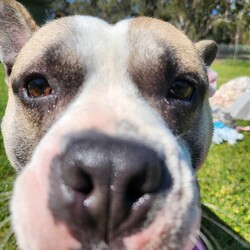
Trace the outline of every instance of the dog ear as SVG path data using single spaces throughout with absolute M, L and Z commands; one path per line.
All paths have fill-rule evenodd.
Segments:
M 206 66 L 210 66 L 214 60 L 216 56 L 217 50 L 217 45 L 214 41 L 210 40 L 203 40 L 196 43 L 195 42 L 195 46 L 198 51 L 198 52 L 203 60 Z
M 32 35 L 32 33 L 38 29 L 38 27 L 28 11 L 19 3 L 14 0 L 1 0 L 0 3 L 0 61 L 4 64 L 7 78 L 10 74 L 16 57 L 25 43 L 27 42 Z

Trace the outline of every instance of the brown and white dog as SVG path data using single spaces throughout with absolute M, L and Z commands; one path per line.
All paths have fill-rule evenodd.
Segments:
M 39 28 L 23 6 L 13 0 L 0 0 L 0 58 L 6 68 L 6 80 L 9 90 L 9 99 L 2 125 L 2 129 L 6 151 L 11 163 L 20 173 L 16 181 L 11 206 L 12 222 L 19 247 L 26 250 L 113 249 L 160 249 L 191 250 L 196 243 L 199 230 L 200 216 L 199 194 L 195 174 L 204 161 L 211 142 L 212 127 L 210 110 L 208 100 L 208 81 L 205 68 L 214 60 L 217 48 L 213 41 L 202 41 L 194 44 L 180 31 L 168 23 L 153 18 L 139 18 L 124 20 L 112 26 L 101 19 L 85 16 L 72 16 L 53 21 Z

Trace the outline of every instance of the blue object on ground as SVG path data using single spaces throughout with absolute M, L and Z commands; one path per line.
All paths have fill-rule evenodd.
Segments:
M 220 121 L 214 121 L 214 130 L 212 140 L 213 143 L 218 144 L 219 144 L 225 141 L 232 145 L 236 144 L 237 140 L 242 140 L 244 136 L 244 135 L 240 133 L 236 130 L 229 127 L 222 122 Z

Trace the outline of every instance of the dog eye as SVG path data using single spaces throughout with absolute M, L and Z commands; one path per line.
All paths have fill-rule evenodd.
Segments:
M 29 96 L 32 97 L 41 97 L 50 95 L 53 91 L 53 90 L 49 84 L 46 79 L 42 78 L 35 78 L 31 80 L 27 83 L 27 91 Z
M 189 100 L 191 98 L 193 91 L 193 86 L 188 81 L 184 81 L 178 80 L 173 83 L 169 91 L 169 95 L 172 97 L 183 100 Z

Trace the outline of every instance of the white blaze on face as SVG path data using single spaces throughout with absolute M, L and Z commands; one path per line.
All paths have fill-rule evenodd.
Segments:
M 70 234 L 66 226 L 59 222 L 55 221 L 48 207 L 50 187 L 49 177 L 51 162 L 54 157 L 61 152 L 64 136 L 77 132 L 94 129 L 111 136 L 134 139 L 152 147 L 165 157 L 167 166 L 173 179 L 173 187 L 163 207 L 153 223 L 146 230 L 123 240 L 128 249 L 139 249 L 143 246 L 150 245 L 157 238 L 161 239 L 164 234 L 179 232 L 182 226 L 181 222 L 184 220 L 192 225 L 191 227 L 196 227 L 198 223 L 199 211 L 197 203 L 197 191 L 195 186 L 191 168 L 190 157 L 181 144 L 179 145 L 162 118 L 141 96 L 136 86 L 132 81 L 128 73 L 128 59 L 130 50 L 127 37 L 130 21 L 126 20 L 112 26 L 96 18 L 76 16 L 68 19 L 67 29 L 74 29 L 77 33 L 74 38 L 70 37 L 64 37 L 64 43 L 77 48 L 79 59 L 85 65 L 87 74 L 82 89 L 56 122 L 49 130 L 37 147 L 30 162 L 18 178 L 15 185 L 14 195 L 11 206 L 13 224 L 19 245 L 23 249 L 75 249 L 81 245 Z M 40 30 L 41 34 L 53 31 L 53 25 L 59 26 L 60 20 L 53 24 L 45 26 L 45 31 Z M 130 124 L 137 130 L 135 131 L 121 127 L 124 121 Z M 178 241 L 172 234 L 171 238 L 173 246 Z M 38 31 L 34 39 L 40 36 Z M 32 39 L 30 43 L 36 43 Z M 159 242 L 154 244 L 160 246 Z

